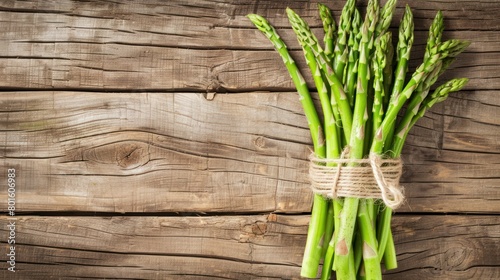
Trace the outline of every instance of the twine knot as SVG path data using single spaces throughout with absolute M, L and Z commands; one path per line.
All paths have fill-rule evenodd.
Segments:
M 382 199 L 387 207 L 394 209 L 398 208 L 404 201 L 403 188 L 398 184 L 402 174 L 402 163 L 401 159 L 383 158 L 379 155 L 371 153 L 369 157 L 364 159 L 348 159 L 349 147 L 345 147 L 339 159 L 323 159 L 316 157 L 313 152 L 310 157 L 310 163 L 309 174 L 311 182 L 311 188 L 313 192 L 330 198 L 345 197 L 368 198 Z

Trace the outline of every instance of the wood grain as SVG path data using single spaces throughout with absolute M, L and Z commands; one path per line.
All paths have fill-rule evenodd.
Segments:
M 0 31 L 0 47 L 3 51 L 0 57 L 0 87 L 15 89 L 76 89 L 118 91 L 143 90 L 156 91 L 237 92 L 253 90 L 294 90 L 293 86 L 279 57 L 265 37 L 256 30 L 245 16 L 249 13 L 258 13 L 264 15 L 276 26 L 302 68 L 306 69 L 302 54 L 284 13 L 286 6 L 296 9 L 320 34 L 320 22 L 317 14 L 316 1 L 260 1 L 256 2 L 226 1 L 197 1 L 196 5 L 191 6 L 182 1 L 101 1 L 97 3 L 65 0 L 40 4 L 39 1 L 0 1 L 0 18 L 4 19 Z M 445 1 L 417 1 L 411 5 L 415 13 L 416 39 L 411 67 L 416 67 L 421 61 L 428 28 L 435 12 L 440 9 L 444 11 L 446 18 L 446 38 L 458 38 L 474 42 L 445 76 L 450 77 L 468 77 L 472 79 L 466 89 L 496 89 L 500 87 L 498 56 L 499 32 L 498 6 L 495 0 L 475 2 L 460 0 L 450 5 Z M 334 1 L 331 5 L 338 18 L 343 1 Z M 404 3 L 400 3 L 394 21 L 394 29 L 402 14 Z M 310 75 L 305 75 L 312 87 Z
M 178 212 L 306 212 L 310 210 L 311 198 L 307 175 L 308 156 L 311 143 L 307 125 L 295 93 L 272 93 L 258 92 L 233 95 L 217 95 L 210 101 L 200 94 L 186 93 L 163 94 L 159 93 L 21 92 L 4 92 L 0 101 L 2 105 L 0 135 L 5 147 L 0 152 L 0 169 L 15 167 L 19 175 L 19 211 Z M 474 92 L 457 95 L 443 106 L 434 108 L 410 135 L 403 157 L 405 165 L 403 182 L 409 201 L 400 211 L 461 212 L 500 212 L 498 145 L 497 140 L 500 130 L 497 118 L 489 118 L 500 107 L 500 99 L 492 92 Z M 469 145 L 456 145 L 461 141 L 468 141 Z M 0 193 L 0 200 L 6 199 L 6 193 Z M 477 95 L 487 103 L 473 99 Z
M 189 217 L 137 217 L 125 216 L 103 217 L 53 217 L 25 216 L 17 218 L 16 249 L 18 263 L 15 275 L 3 269 L 0 273 L 4 279 L 39 279 L 43 277 L 70 278 L 171 279 L 259 279 L 296 279 L 299 273 L 309 216 L 296 215 L 290 216 L 272 214 L 268 215 Z M 393 226 L 398 253 L 399 269 L 386 272 L 384 279 L 418 279 L 423 276 L 427 279 L 498 279 L 500 272 L 497 267 L 500 260 L 499 246 L 500 218 L 495 216 L 437 216 L 424 217 L 411 215 L 394 217 Z M 6 219 L 1 217 L 1 236 L 6 236 Z M 6 255 L 2 253 L 0 259 L 5 262 Z

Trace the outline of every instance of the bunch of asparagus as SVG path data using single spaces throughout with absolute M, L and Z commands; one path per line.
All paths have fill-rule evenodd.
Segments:
M 320 158 L 332 159 L 339 158 L 344 148 L 349 147 L 349 158 L 360 159 L 372 154 L 395 158 L 400 157 L 403 145 L 411 128 L 433 105 L 446 99 L 450 92 L 458 91 L 469 81 L 464 78 L 450 80 L 432 90 L 437 79 L 470 43 L 466 41 L 454 40 L 442 41 L 443 19 L 441 12 L 437 12 L 430 28 L 422 64 L 409 76 L 408 64 L 414 39 L 414 23 L 411 9 L 406 6 L 399 28 L 397 44 L 395 48 L 389 28 L 396 5 L 396 0 L 389 0 L 381 7 L 378 0 L 369 0 L 364 21 L 354 0 L 347 0 L 337 25 L 329 8 L 322 4 L 317 5 L 325 33 L 322 45 L 304 20 L 291 9 L 286 10 L 290 22 L 300 44 L 311 72 L 322 109 L 316 108 L 305 80 L 285 44 L 270 23 L 264 18 L 255 14 L 247 15 L 257 28 L 270 40 L 282 58 L 297 89 L 310 129 L 315 155 Z M 333 269 L 337 279 L 382 279 L 381 262 L 387 270 L 397 268 L 396 256 L 390 222 L 394 205 L 385 205 L 378 199 L 363 199 L 348 197 L 331 199 L 315 194 L 302 266 L 301 277 L 316 278 L 322 261 L 321 279 L 329 279 Z M 317 114 L 322 111 L 322 118 Z

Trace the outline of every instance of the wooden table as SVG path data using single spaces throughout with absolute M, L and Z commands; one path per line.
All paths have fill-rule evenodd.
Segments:
M 322 32 L 315 1 L 123 1 L 0 1 L 0 167 L 1 181 L 0 253 L 2 279 L 241 279 L 298 279 L 312 197 L 308 186 L 307 169 L 311 144 L 307 125 L 294 88 L 282 62 L 266 38 L 253 27 L 245 15 L 253 12 L 268 17 L 288 44 L 301 69 L 306 69 L 302 54 L 284 13 L 288 5 L 305 18 L 318 34 Z M 473 42 L 441 80 L 469 76 L 468 87 L 432 109 L 410 133 L 403 154 L 407 203 L 395 213 L 393 227 L 400 268 L 386 272 L 386 279 L 500 279 L 500 78 L 500 4 L 495 0 L 473 1 L 409 1 L 415 17 L 415 43 L 411 64 L 412 69 L 421 61 L 428 27 L 437 10 L 443 10 L 446 24 L 445 38 L 467 39 Z M 15 217 L 8 216 L 8 169 L 15 169 Z M 14 231 L 16 274 L 8 271 L 9 238 Z M 344 1 L 327 1 L 337 18 Z M 406 2 L 399 2 L 392 28 L 396 28 Z M 8 227 L 14 221 L 15 231 Z M 358 1 L 363 8 L 367 1 Z

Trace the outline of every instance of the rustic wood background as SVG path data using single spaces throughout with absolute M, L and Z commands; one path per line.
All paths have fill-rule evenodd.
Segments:
M 135 1 L 117 0 L 7 1 L 0 1 L 0 157 L 1 187 L 1 279 L 298 279 L 311 202 L 307 181 L 307 158 L 311 144 L 305 120 L 293 86 L 280 59 L 266 38 L 259 33 L 244 16 L 253 12 L 267 17 L 277 28 L 304 70 L 303 57 L 284 13 L 289 5 L 321 32 L 315 1 L 212 1 Z M 406 2 L 414 9 L 416 32 L 412 68 L 421 60 L 428 27 L 437 9 L 444 12 L 446 25 L 445 38 L 470 39 L 473 43 L 447 73 L 445 77 L 470 77 L 470 85 L 430 111 L 411 133 L 404 151 L 405 170 L 403 182 L 408 196 L 407 204 L 396 213 L 393 224 L 400 268 L 386 273 L 386 279 L 500 279 L 500 47 L 500 3 L 496 0 L 445 0 L 415 1 L 400 1 L 392 27 L 396 27 Z M 7 272 L 7 201 L 6 176 L 8 167 L 17 169 L 16 273 Z M 338 16 L 345 1 L 324 1 Z

